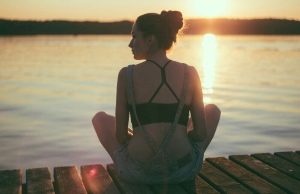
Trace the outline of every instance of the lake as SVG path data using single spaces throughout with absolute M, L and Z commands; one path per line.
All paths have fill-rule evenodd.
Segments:
M 96 35 L 94 36 L 30 36 L 0 37 L 0 170 L 17 168 L 23 170 L 23 177 L 27 168 L 65 166 L 72 165 L 76 166 L 99 163 L 106 164 L 112 161 L 99 142 L 92 126 L 91 119 L 95 113 L 101 110 L 114 115 L 117 74 L 121 67 L 140 62 L 134 60 L 128 46 L 130 39 L 129 35 Z M 168 57 L 196 67 L 201 77 L 204 95 L 204 102 L 217 104 L 222 112 L 222 117 L 214 139 L 206 152 L 205 157 L 224 156 L 235 154 L 244 154 L 299 150 L 300 128 L 300 36 L 223 36 L 208 34 L 206 35 L 185 35 L 181 37 Z

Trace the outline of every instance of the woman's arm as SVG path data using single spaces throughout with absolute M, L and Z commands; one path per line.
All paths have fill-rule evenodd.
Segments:
M 194 140 L 196 142 L 200 142 L 204 140 L 206 138 L 207 134 L 207 128 L 205 116 L 203 99 L 202 88 L 200 78 L 197 71 L 194 67 L 191 67 L 191 68 L 190 72 L 192 85 L 194 86 L 193 93 L 192 101 L 190 106 L 193 128 L 192 130 L 188 132 L 188 136 Z
M 127 76 L 126 78 L 127 72 L 127 67 L 123 67 L 120 71 L 118 75 L 117 87 L 116 104 L 115 114 L 116 118 L 116 137 L 117 141 L 121 144 L 123 144 L 128 140 L 130 139 L 131 135 L 128 131 L 128 126 L 129 112 L 127 106 L 127 97 L 126 93 L 127 83 Z

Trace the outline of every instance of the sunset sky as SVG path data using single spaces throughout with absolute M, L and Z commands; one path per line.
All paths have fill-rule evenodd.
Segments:
M 138 0 L 55 0 L 0 0 L 0 18 L 8 19 L 29 20 L 76 20 L 83 21 L 83 20 L 96 21 L 135 20 L 136 17 L 144 13 L 151 12 L 159 12 L 162 10 L 180 10 L 183 14 L 185 19 L 197 18 L 201 17 L 212 18 L 216 17 L 241 19 L 262 18 L 276 18 L 300 20 L 300 0 L 213 0 L 152 0 L 150 1 Z

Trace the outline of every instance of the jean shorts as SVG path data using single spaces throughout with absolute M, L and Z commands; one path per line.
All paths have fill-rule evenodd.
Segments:
M 181 167 L 169 173 L 163 174 L 151 174 L 147 173 L 143 170 L 145 165 L 139 162 L 130 156 L 128 152 L 128 142 L 124 144 L 120 145 L 114 153 L 114 162 L 119 178 L 125 181 L 138 184 L 175 184 L 194 180 L 202 168 L 204 151 L 200 145 L 190 140 L 192 144 L 192 150 L 190 154 L 191 159 L 188 163 Z

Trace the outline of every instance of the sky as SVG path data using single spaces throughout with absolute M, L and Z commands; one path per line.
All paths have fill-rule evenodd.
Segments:
M 61 20 L 84 21 L 112 21 L 129 20 L 134 21 L 140 15 L 151 12 L 159 13 L 163 10 L 178 10 L 182 12 L 185 19 L 202 18 L 227 18 L 242 19 L 265 18 L 275 18 L 300 20 L 300 0 L 147 0 L 149 1 L 141 0 L 0 0 L 0 18 L 5 19 L 28 20 L 37 20 L 41 21 L 48 20 Z

